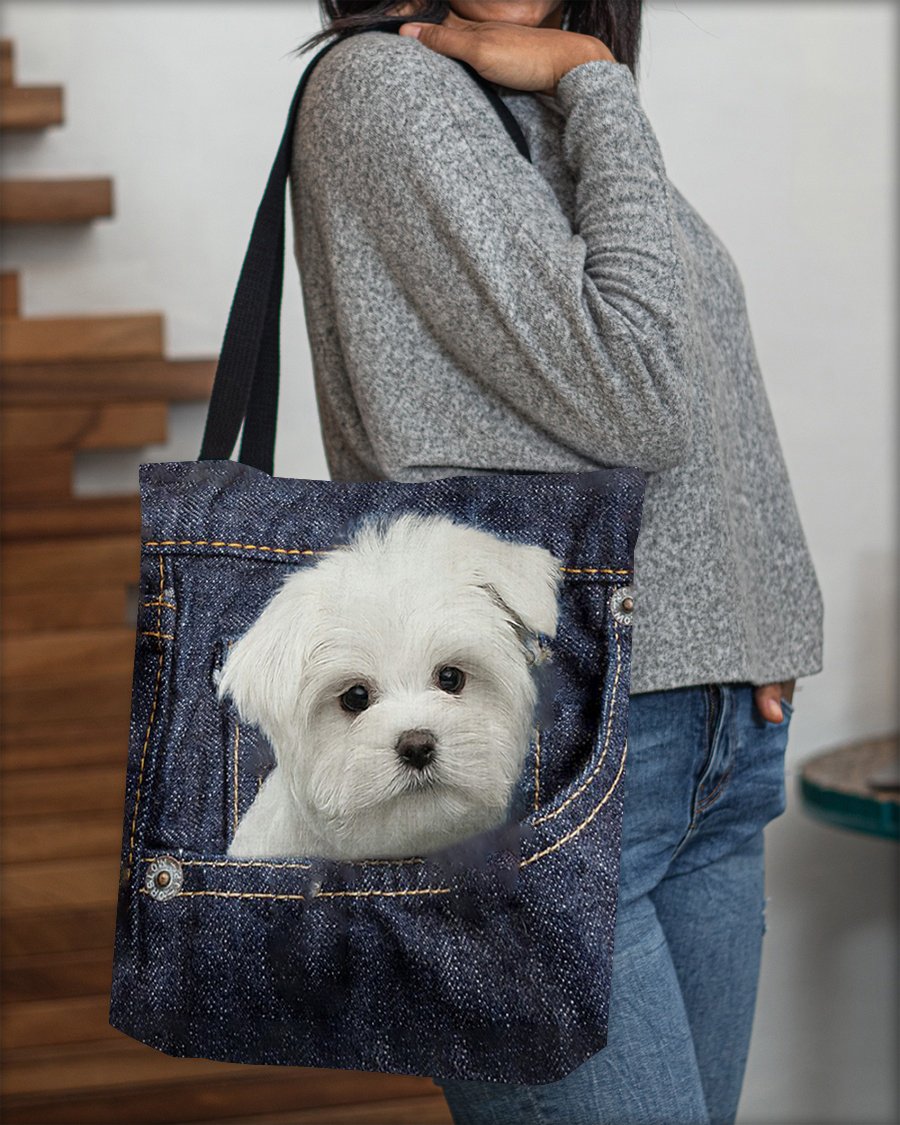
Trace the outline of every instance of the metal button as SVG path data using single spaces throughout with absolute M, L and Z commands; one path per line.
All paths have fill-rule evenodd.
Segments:
M 162 901 L 175 896 L 180 892 L 183 884 L 183 873 L 181 864 L 171 856 L 156 857 L 150 864 L 145 877 L 145 887 L 152 898 Z
M 615 620 L 621 624 L 632 625 L 632 615 L 635 603 L 635 594 L 632 586 L 620 586 L 613 590 L 610 601 L 610 609 Z

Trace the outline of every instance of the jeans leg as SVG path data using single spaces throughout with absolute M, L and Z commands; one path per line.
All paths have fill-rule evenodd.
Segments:
M 712 1125 L 733 1125 L 736 1114 L 746 1067 L 756 1000 L 763 937 L 764 861 L 762 829 L 737 850 L 689 873 L 666 878 L 651 893 L 679 982 Z
M 539 1085 L 514 1085 L 457 1080 L 440 1081 L 456 1125 L 710 1125 L 691 1028 L 671 954 L 650 893 L 665 876 L 678 846 L 690 828 L 695 785 L 710 756 L 711 727 L 708 688 L 699 686 L 637 695 L 631 699 L 623 818 L 621 879 L 614 942 L 607 1046 L 560 1081 Z
M 764 827 L 785 809 L 784 759 L 789 729 L 789 712 L 782 723 L 767 722 L 756 711 L 752 686 L 745 684 L 721 684 L 710 694 L 712 750 L 693 796 L 691 824 L 664 879 L 650 892 L 667 940 L 683 995 L 712 1125 L 730 1125 L 735 1119 L 746 1067 L 755 1010 L 764 934 Z
M 441 1082 L 456 1125 L 708 1125 L 708 1117 L 689 1023 L 668 945 L 652 902 L 646 895 L 623 905 L 617 916 L 610 1001 L 608 1046 L 560 1081 L 534 1086 L 510 1085 L 464 1081 Z

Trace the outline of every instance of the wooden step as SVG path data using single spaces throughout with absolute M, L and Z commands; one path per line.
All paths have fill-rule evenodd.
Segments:
M 60 402 L 77 403 L 157 399 L 167 401 L 206 401 L 211 394 L 217 363 L 215 359 L 168 360 L 162 359 L 136 359 L 128 362 L 110 360 L 53 364 L 9 363 L 0 366 L 0 388 L 5 404 Z
M 452 1117 L 443 1092 L 427 1096 L 353 1105 L 341 1105 L 282 1113 L 222 1118 L 213 1121 L 203 1118 L 204 1125 L 452 1125 Z
M 31 131 L 64 124 L 63 103 L 63 88 L 59 86 L 10 86 L 4 89 L 0 105 L 0 130 L 9 131 Z
M 95 997 L 109 991 L 111 980 L 111 947 L 102 949 L 50 954 L 43 953 L 3 958 L 1 977 L 3 1004 L 23 1004 L 34 1001 L 61 1000 L 76 997 Z
M 165 440 L 168 411 L 166 403 L 119 403 L 53 407 L 49 406 L 7 407 L 2 414 L 2 455 L 0 459 L 0 495 L 5 505 L 34 512 L 71 501 L 74 454 L 80 450 L 137 448 Z
M 0 318 L 14 318 L 20 316 L 19 279 L 18 273 L 9 271 L 0 272 Z
M 164 402 L 136 401 L 128 403 L 102 403 L 80 405 L 8 406 L 0 416 L 0 441 L 7 452 L 62 449 L 71 450 L 138 448 L 145 445 L 165 442 L 167 434 L 168 405 Z
M 23 1003 L 4 1002 L 0 1007 L 0 1036 L 6 1050 L 13 1049 L 71 1043 L 101 1042 L 105 1040 L 112 1040 L 122 1034 L 109 1024 L 109 991 L 111 974 L 112 950 L 108 950 L 106 961 L 106 991 L 90 997 L 67 997 L 32 1001 Z
M 52 722 L 41 716 L 34 716 L 25 729 L 15 730 L 4 720 L 0 750 L 0 767 L 4 772 L 22 769 L 57 768 L 80 762 L 87 764 L 117 763 L 126 761 L 129 735 L 129 715 L 101 722 L 93 715 L 79 721 L 68 715 L 62 722 Z
M 0 537 L 7 543 L 12 540 L 84 537 L 95 535 L 125 534 L 139 536 L 141 525 L 140 501 L 137 496 L 105 497 L 75 498 L 42 504 L 39 508 L 33 505 L 16 507 L 8 504 L 0 508 Z
M 154 1100 L 167 1097 L 166 1090 L 137 1090 L 132 1095 L 102 1092 L 92 1095 L 71 1096 L 51 1102 L 38 1098 L 10 1098 L 6 1102 L 8 1125 L 55 1125 L 59 1123 L 83 1122 L 92 1125 L 121 1125 L 125 1122 L 141 1125 L 162 1122 L 200 1122 L 204 1125 L 452 1125 L 450 1110 L 441 1090 L 421 1097 L 368 1100 L 362 1104 L 325 1106 L 312 1109 L 291 1109 L 261 1114 L 254 1113 L 254 1108 L 271 1105 L 271 1094 L 260 1089 L 260 1099 L 242 1098 L 243 1112 L 240 1117 L 232 1116 L 231 1091 L 215 1091 L 217 1111 L 225 1116 L 209 1119 L 203 1090 L 179 1091 L 178 1104 L 193 1116 L 164 1117 L 151 1116 Z M 376 1081 L 380 1075 L 372 1075 L 372 1081 Z M 223 1105 L 226 1094 L 231 1098 Z
M 133 627 L 139 576 L 139 537 L 133 535 L 105 536 L 15 541 L 7 542 L 0 556 L 0 589 L 3 595 L 3 619 L 6 632 L 62 630 Z M 65 585 L 67 596 L 60 599 L 61 583 Z
M 138 1042 L 111 1027 L 105 1040 L 7 1049 L 3 1052 L 4 1074 L 4 1092 L 7 1096 L 24 1093 L 68 1093 L 99 1088 L 126 1087 L 133 1084 L 170 1083 L 173 1101 L 177 1096 L 177 1088 L 198 1081 L 233 1081 L 240 1064 L 221 1063 L 204 1059 L 174 1057 Z M 269 1067 L 253 1067 L 264 1075 Z M 246 1078 L 250 1077 L 251 1067 L 245 1067 Z
M 140 541 L 132 535 L 98 536 L 57 540 L 36 540 L 8 543 L 3 547 L 0 571 L 0 590 L 5 595 L 67 591 L 67 595 L 92 586 L 123 585 L 139 581 Z
M 94 857 L 118 854 L 121 844 L 124 809 L 124 786 L 116 806 L 103 815 L 87 810 L 64 809 L 50 814 L 9 818 L 4 825 L 0 841 L 0 863 L 12 863 L 48 860 L 70 853 Z M 123 779 L 127 752 L 127 741 L 118 747 L 119 769 Z M 90 769 L 96 763 L 86 762 L 78 768 Z M 7 778 L 15 779 L 17 774 L 4 775 L 4 787 Z
M 107 909 L 114 913 L 118 894 L 119 858 L 118 851 L 106 857 L 80 857 L 77 853 L 70 858 L 66 858 L 5 865 L 3 869 L 3 896 L 0 902 L 0 913 L 5 917 L 19 916 L 38 913 Z M 122 776 L 123 784 L 119 802 L 124 802 L 124 770 Z
M 6 916 L 3 921 L 3 957 L 42 953 L 66 953 L 79 950 L 94 950 L 112 947 L 115 929 L 116 906 L 108 902 L 101 906 L 61 912 L 56 910 L 28 912 Z
M 0 454 L 0 500 L 3 506 L 7 504 L 21 506 L 65 501 L 71 497 L 74 452 L 68 451 L 51 451 L 40 453 L 12 455 L 3 450 Z
M 16 318 L 0 321 L 0 362 L 7 364 L 71 363 L 101 360 L 140 359 L 161 358 L 164 347 L 163 339 L 164 327 L 162 315 L 157 313 L 90 315 L 61 317 L 53 316 Z
M 62 721 L 67 717 L 82 724 L 92 716 L 98 723 L 121 717 L 130 710 L 135 638 L 134 629 L 109 627 L 104 629 L 67 630 L 5 635 L 0 646 L 0 658 L 4 671 L 1 702 L 4 710 L 5 731 L 26 731 L 32 722 Z
M 0 182 L 0 224 L 46 224 L 84 222 L 113 216 L 113 181 L 109 178 L 59 178 L 55 179 L 5 179 Z
M 58 590 L 48 590 L 40 592 L 5 596 L 2 608 L 4 631 L 8 633 L 34 632 L 43 630 L 76 629 L 104 626 L 119 626 L 128 624 L 126 618 L 128 599 L 125 588 L 108 586 L 73 590 L 68 598 L 60 599 Z
M 8 38 L 0 39 L 0 86 L 7 87 L 14 85 L 14 50 L 12 41 Z
M 83 680 L 80 672 L 73 671 L 71 677 L 66 679 L 62 668 L 54 670 L 58 679 L 57 684 L 39 684 L 37 678 L 33 679 L 34 686 L 12 688 L 7 685 L 0 696 L 0 705 L 4 710 L 4 729 L 14 734 L 28 730 L 33 722 L 51 720 L 62 723 L 69 718 L 80 723 L 92 716 L 99 724 L 120 720 L 129 713 L 132 670 L 132 656 L 125 660 L 125 647 L 116 651 L 120 665 L 118 672 Z M 30 636 L 29 634 L 11 634 L 6 645 Z M 32 636 L 40 638 L 49 633 L 39 633 Z
M 5 773 L 0 791 L 0 810 L 7 827 L 21 817 L 46 816 L 56 813 L 63 814 L 75 808 L 84 813 L 108 813 L 121 816 L 125 791 L 125 762 L 117 765 L 88 765 L 76 764 L 67 768 L 23 770 Z
M 90 1116 L 90 1122 L 171 1122 L 204 1121 L 208 1115 L 248 1115 L 263 1104 L 269 1111 L 281 1111 L 434 1095 L 436 1087 L 429 1078 L 352 1071 L 241 1064 L 169 1056 L 119 1033 L 109 1041 L 14 1049 L 4 1052 L 4 1089 L 7 1100 L 18 1095 L 64 1093 L 69 1096 L 93 1090 L 111 1093 L 116 1087 L 124 1094 L 129 1086 L 159 1087 L 165 1094 L 161 1099 L 150 1099 L 144 1090 L 144 1105 L 134 1096 L 135 1117 L 130 1112 L 121 1117 Z M 4 1122 L 14 1121 L 9 1100 L 5 1102 Z M 73 1116 L 51 1120 L 87 1120 Z

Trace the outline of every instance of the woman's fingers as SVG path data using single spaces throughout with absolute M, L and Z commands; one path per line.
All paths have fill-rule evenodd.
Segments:
M 479 22 L 464 20 L 450 11 L 441 23 L 409 23 L 401 25 L 399 29 L 399 35 L 414 36 L 431 49 L 445 55 L 470 61 L 470 57 L 477 44 L 472 30 L 480 26 Z
M 774 723 L 779 723 L 783 721 L 783 712 L 780 704 L 781 692 L 780 682 L 757 686 L 754 691 L 754 697 L 757 709 L 763 718 Z
M 466 62 L 487 80 L 514 89 L 554 94 L 559 79 L 578 62 L 599 58 L 613 58 L 607 47 L 594 37 L 552 28 L 539 28 L 500 21 L 472 21 L 463 19 L 450 12 L 441 23 L 407 23 L 400 26 L 398 34 L 416 37 L 431 50 Z
M 782 697 L 788 702 L 792 701 L 795 679 L 789 681 L 775 682 L 757 686 L 754 690 L 754 698 L 757 709 L 762 716 L 770 722 L 779 723 L 783 721 L 784 717 L 781 701 Z

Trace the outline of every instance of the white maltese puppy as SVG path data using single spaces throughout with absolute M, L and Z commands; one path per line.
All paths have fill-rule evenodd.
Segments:
M 299 855 L 351 860 L 373 857 L 409 857 L 442 848 L 504 823 L 529 749 L 538 688 L 531 668 L 549 657 L 537 634 L 556 636 L 560 561 L 543 548 L 515 543 L 442 516 L 407 512 L 366 522 L 348 544 L 333 548 L 316 564 L 291 573 L 251 627 L 231 648 L 218 684 L 219 697 L 231 696 L 241 719 L 259 727 L 273 747 L 276 763 L 238 827 L 226 854 L 236 856 Z

